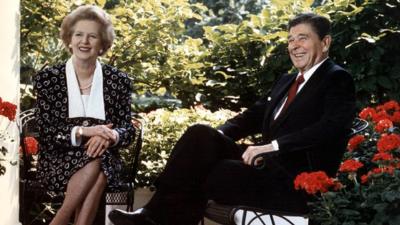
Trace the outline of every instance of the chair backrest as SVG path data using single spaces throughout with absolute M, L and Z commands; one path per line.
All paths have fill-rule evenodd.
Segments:
M 20 172 L 21 179 L 34 179 L 37 177 L 35 176 L 31 176 L 28 174 L 32 172 L 32 168 L 34 171 L 35 169 L 31 163 L 31 161 L 27 152 L 27 148 L 25 140 L 26 137 L 33 137 L 37 139 L 39 135 L 37 127 L 35 121 L 35 110 L 34 108 L 22 112 L 20 113 L 19 124 L 18 124 L 20 136 L 20 142 L 22 157 L 23 160 L 21 165 Z
M 139 157 L 142 146 L 143 134 L 143 121 L 139 114 L 132 114 L 131 118 L 132 118 L 131 122 L 136 129 L 135 136 L 133 142 L 127 148 L 119 149 L 120 155 L 124 163 L 122 169 L 120 180 L 121 180 L 120 186 L 114 187 L 108 186 L 106 192 L 106 205 L 126 205 L 126 211 L 133 211 L 134 195 L 134 188 L 136 184 L 136 180 L 135 180 L 138 169 L 139 163 Z
M 119 151 L 124 162 L 126 162 L 123 167 L 122 175 L 122 179 L 124 183 L 128 183 L 132 185 L 136 184 L 135 178 L 138 170 L 139 162 L 139 158 L 140 152 L 142 148 L 143 138 L 143 118 L 138 114 L 132 113 L 131 121 L 136 130 L 134 139 L 130 146 L 126 148 Z
M 20 113 L 19 126 L 19 130 L 20 134 L 22 134 L 26 136 L 32 135 L 37 137 L 38 135 L 36 126 L 34 126 L 35 113 L 35 109 L 33 108 L 28 110 L 27 110 Z

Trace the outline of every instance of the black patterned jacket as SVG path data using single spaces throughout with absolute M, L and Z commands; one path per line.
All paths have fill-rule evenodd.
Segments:
M 129 145 L 134 136 L 135 130 L 131 123 L 131 83 L 129 77 L 124 73 L 108 65 L 102 65 L 103 77 L 103 90 L 105 113 L 105 121 L 100 119 L 79 117 L 81 118 L 68 118 L 68 97 L 65 64 L 62 64 L 47 68 L 41 71 L 34 77 L 33 86 L 37 96 L 36 107 L 36 120 L 39 132 L 39 140 L 41 151 L 50 151 L 65 148 L 75 148 L 71 143 L 71 131 L 74 126 L 88 126 L 112 123 L 114 128 L 119 134 L 119 142 L 111 148 L 113 149 Z

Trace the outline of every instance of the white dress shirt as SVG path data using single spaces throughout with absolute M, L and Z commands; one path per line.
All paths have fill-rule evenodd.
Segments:
M 98 119 L 105 120 L 105 113 L 103 91 L 103 74 L 101 65 L 99 61 L 96 61 L 96 66 L 93 77 L 91 89 L 89 95 L 81 95 L 78 82 L 75 71 L 72 61 L 72 57 L 66 62 L 66 70 L 67 84 L 68 96 L 69 118 L 85 117 L 89 117 Z M 76 134 L 80 126 L 75 126 L 71 131 L 71 144 L 74 146 L 80 146 L 82 141 L 81 138 L 77 139 Z M 117 131 L 113 130 L 113 132 L 117 137 L 115 142 L 113 146 L 117 144 L 119 139 L 119 135 Z
M 314 73 L 321 65 L 324 62 L 328 59 L 328 57 L 324 59 L 319 63 L 315 65 L 303 74 L 304 80 L 304 82 L 300 84 L 298 88 L 297 93 L 301 92 L 300 91 L 308 81 Z M 284 105 L 287 100 L 287 96 L 286 96 L 279 109 L 275 115 L 274 116 L 274 120 L 278 117 L 281 112 Z M 274 140 L 270 143 L 273 145 L 273 149 L 276 151 L 279 150 L 279 143 L 275 140 Z M 296 78 L 296 80 L 301 73 L 299 72 Z

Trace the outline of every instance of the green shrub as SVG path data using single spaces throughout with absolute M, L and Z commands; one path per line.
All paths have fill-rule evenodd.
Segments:
M 271 0 L 266 4 L 260 4 L 263 0 L 208 1 L 192 0 L 155 0 L 139 1 L 117 0 L 109 1 L 99 0 L 63 1 L 30 0 L 21 2 L 21 83 L 29 83 L 30 77 L 42 68 L 55 63 L 65 61 L 68 57 L 58 37 L 59 27 L 63 17 L 80 3 L 98 4 L 109 12 L 113 20 L 117 37 L 113 46 L 102 58 L 103 62 L 113 65 L 126 72 L 134 79 L 134 92 L 140 96 L 148 91 L 157 95 L 171 94 L 182 102 L 182 106 L 187 108 L 199 101 L 210 109 L 227 108 L 235 111 L 242 107 L 247 107 L 270 88 L 275 77 L 290 70 L 292 66 L 286 49 L 287 21 L 297 13 L 311 11 L 326 16 L 332 20 L 333 44 L 330 55 L 339 64 L 343 65 L 353 76 L 356 82 L 357 100 L 360 108 L 371 103 L 379 103 L 389 99 L 399 100 L 400 81 L 399 50 L 398 42 L 400 34 L 399 0 L 332 0 L 328 1 L 314 0 L 299 1 L 289 0 Z M 186 25 L 190 22 L 199 25 L 202 29 L 198 38 L 188 37 L 191 27 Z M 202 2 L 209 6 L 210 10 L 201 4 L 190 4 L 195 2 Z M 233 16 L 232 12 L 241 19 L 224 19 Z M 221 22 L 213 23 L 212 18 Z M 235 24 L 224 24 L 229 21 Z M 266 7 L 261 10 L 261 5 Z
M 154 180 L 164 167 L 171 151 L 177 141 L 188 127 L 196 123 L 207 124 L 213 127 L 215 127 L 223 123 L 228 119 L 237 114 L 232 111 L 222 109 L 214 112 L 212 112 L 202 107 L 196 107 L 191 109 L 179 109 L 172 111 L 162 109 L 158 109 L 142 115 L 145 121 L 144 128 L 144 136 L 142 152 L 140 158 L 140 165 L 137 179 L 139 186 L 150 186 L 154 181 Z

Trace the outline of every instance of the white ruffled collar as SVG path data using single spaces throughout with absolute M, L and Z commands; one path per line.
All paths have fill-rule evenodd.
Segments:
M 69 118 L 82 117 L 90 117 L 105 120 L 105 113 L 103 91 L 103 74 L 101 64 L 97 59 L 92 84 L 87 106 L 85 109 L 79 87 L 78 82 L 75 71 L 72 61 L 72 57 L 66 62 L 66 71 L 68 95 Z

